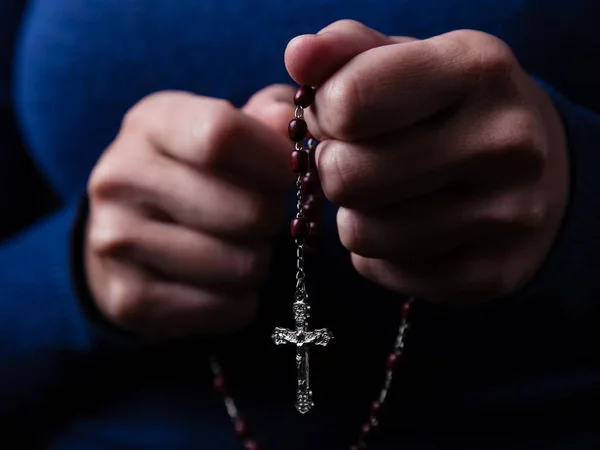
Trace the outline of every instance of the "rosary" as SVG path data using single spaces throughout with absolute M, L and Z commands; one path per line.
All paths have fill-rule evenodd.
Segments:
M 309 330 L 310 309 L 305 281 L 305 252 L 318 235 L 318 211 L 325 199 L 320 186 L 315 159 L 315 155 L 318 142 L 313 138 L 308 136 L 308 128 L 304 116 L 304 110 L 313 104 L 315 97 L 315 90 L 310 86 L 301 86 L 294 95 L 295 117 L 288 125 L 288 133 L 295 146 L 290 155 L 291 170 L 298 176 L 296 184 L 297 192 L 296 217 L 292 220 L 290 231 L 296 245 L 296 284 L 292 310 L 294 317 L 295 329 L 276 327 L 271 337 L 276 345 L 292 344 L 296 347 L 297 385 L 295 407 L 302 414 L 306 414 L 314 407 L 313 396 L 309 382 L 309 348 L 311 344 L 325 346 L 333 339 L 333 334 L 327 329 Z M 391 351 L 385 363 L 385 376 L 378 396 L 371 405 L 367 419 L 359 430 L 357 443 L 348 450 L 366 450 L 369 435 L 379 425 L 379 415 L 391 385 L 395 368 L 403 355 L 405 333 L 408 328 L 408 318 L 412 301 L 411 297 L 401 308 L 399 329 Z M 242 417 L 226 385 L 222 368 L 215 358 L 211 358 L 210 363 L 213 376 L 215 390 L 222 395 L 227 412 L 232 422 L 234 431 L 246 450 L 260 450 L 262 446 L 251 436 L 248 424 Z

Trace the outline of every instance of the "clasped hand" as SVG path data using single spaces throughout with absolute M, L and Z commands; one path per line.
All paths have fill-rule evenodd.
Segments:
M 389 289 L 434 301 L 482 301 L 507 295 L 529 282 L 545 260 L 560 228 L 568 197 L 568 160 L 563 125 L 548 95 L 529 77 L 505 42 L 481 32 L 458 31 L 424 40 L 386 36 L 355 22 L 341 20 L 314 35 L 299 36 L 286 49 L 287 70 L 298 83 L 318 86 L 315 104 L 305 114 L 312 134 L 322 140 L 316 156 L 324 193 L 339 208 L 337 221 L 341 243 L 349 250 L 354 267 L 363 276 Z M 90 180 L 91 210 L 86 245 L 88 279 L 100 310 L 117 324 L 143 334 L 164 337 L 229 330 L 246 324 L 255 312 L 257 287 L 265 279 L 270 250 L 270 239 L 281 224 L 283 197 L 294 182 L 286 165 L 291 144 L 285 139 L 285 125 L 293 113 L 292 87 L 273 86 L 256 94 L 241 111 L 222 101 L 180 93 L 158 93 L 140 102 L 127 116 L 120 134 L 98 164 Z

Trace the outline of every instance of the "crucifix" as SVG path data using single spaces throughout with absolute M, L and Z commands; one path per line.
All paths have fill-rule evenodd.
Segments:
M 307 413 L 314 405 L 309 383 L 309 358 L 308 345 L 311 344 L 326 346 L 334 336 L 329 330 L 324 328 L 311 331 L 308 330 L 308 321 L 310 314 L 310 307 L 301 296 L 293 305 L 293 309 L 295 324 L 294 330 L 279 327 L 275 328 L 272 338 L 276 345 L 282 345 L 287 343 L 296 344 L 296 359 L 298 382 L 296 396 L 296 409 L 303 414 Z

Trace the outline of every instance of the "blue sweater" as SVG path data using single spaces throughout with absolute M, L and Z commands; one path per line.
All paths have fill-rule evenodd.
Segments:
M 469 308 L 419 304 L 407 341 L 407 360 L 396 377 L 373 449 L 600 449 L 598 403 L 600 399 L 600 186 L 600 70 L 596 62 L 600 39 L 597 0 L 306 0 L 297 2 L 225 0 L 31 0 L 6 0 L 0 3 L 0 392 L 0 449 L 36 448 L 58 450 L 133 449 L 239 449 L 221 400 L 212 390 L 206 352 L 221 353 L 234 394 L 260 442 L 268 449 L 343 449 L 352 443 L 383 378 L 383 364 L 398 325 L 400 298 L 356 276 L 336 236 L 333 208 L 328 213 L 325 229 L 327 245 L 312 269 L 320 281 L 312 288 L 314 325 L 328 324 L 337 336 L 335 347 L 313 353 L 313 384 L 319 407 L 304 418 L 293 411 L 294 365 L 291 349 L 275 349 L 268 337 L 273 326 L 289 323 L 294 255 L 284 234 L 277 240 L 274 267 L 263 293 L 259 318 L 249 329 L 218 339 L 196 339 L 146 347 L 110 329 L 83 308 L 74 288 L 80 241 L 72 235 L 87 177 L 97 158 L 115 135 L 124 112 L 145 94 L 164 89 L 181 89 L 226 98 L 240 105 L 255 91 L 273 82 L 288 82 L 281 55 L 290 37 L 315 31 L 339 18 L 354 18 L 386 33 L 426 37 L 462 27 L 490 32 L 509 42 L 525 67 L 554 97 L 567 129 L 573 169 L 572 194 L 565 224 L 549 258 L 534 280 L 521 291 L 500 301 Z

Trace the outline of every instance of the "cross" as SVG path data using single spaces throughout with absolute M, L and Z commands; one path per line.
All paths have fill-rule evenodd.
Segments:
M 282 345 L 288 343 L 296 344 L 296 361 L 298 378 L 298 382 L 296 396 L 296 409 L 303 414 L 307 413 L 314 405 L 309 384 L 309 363 L 308 344 L 312 344 L 326 346 L 334 336 L 328 329 L 317 329 L 312 331 L 308 331 L 308 319 L 310 315 L 310 306 L 301 299 L 294 302 L 293 306 L 293 310 L 295 322 L 295 330 L 277 327 L 272 334 L 272 338 L 276 345 Z

